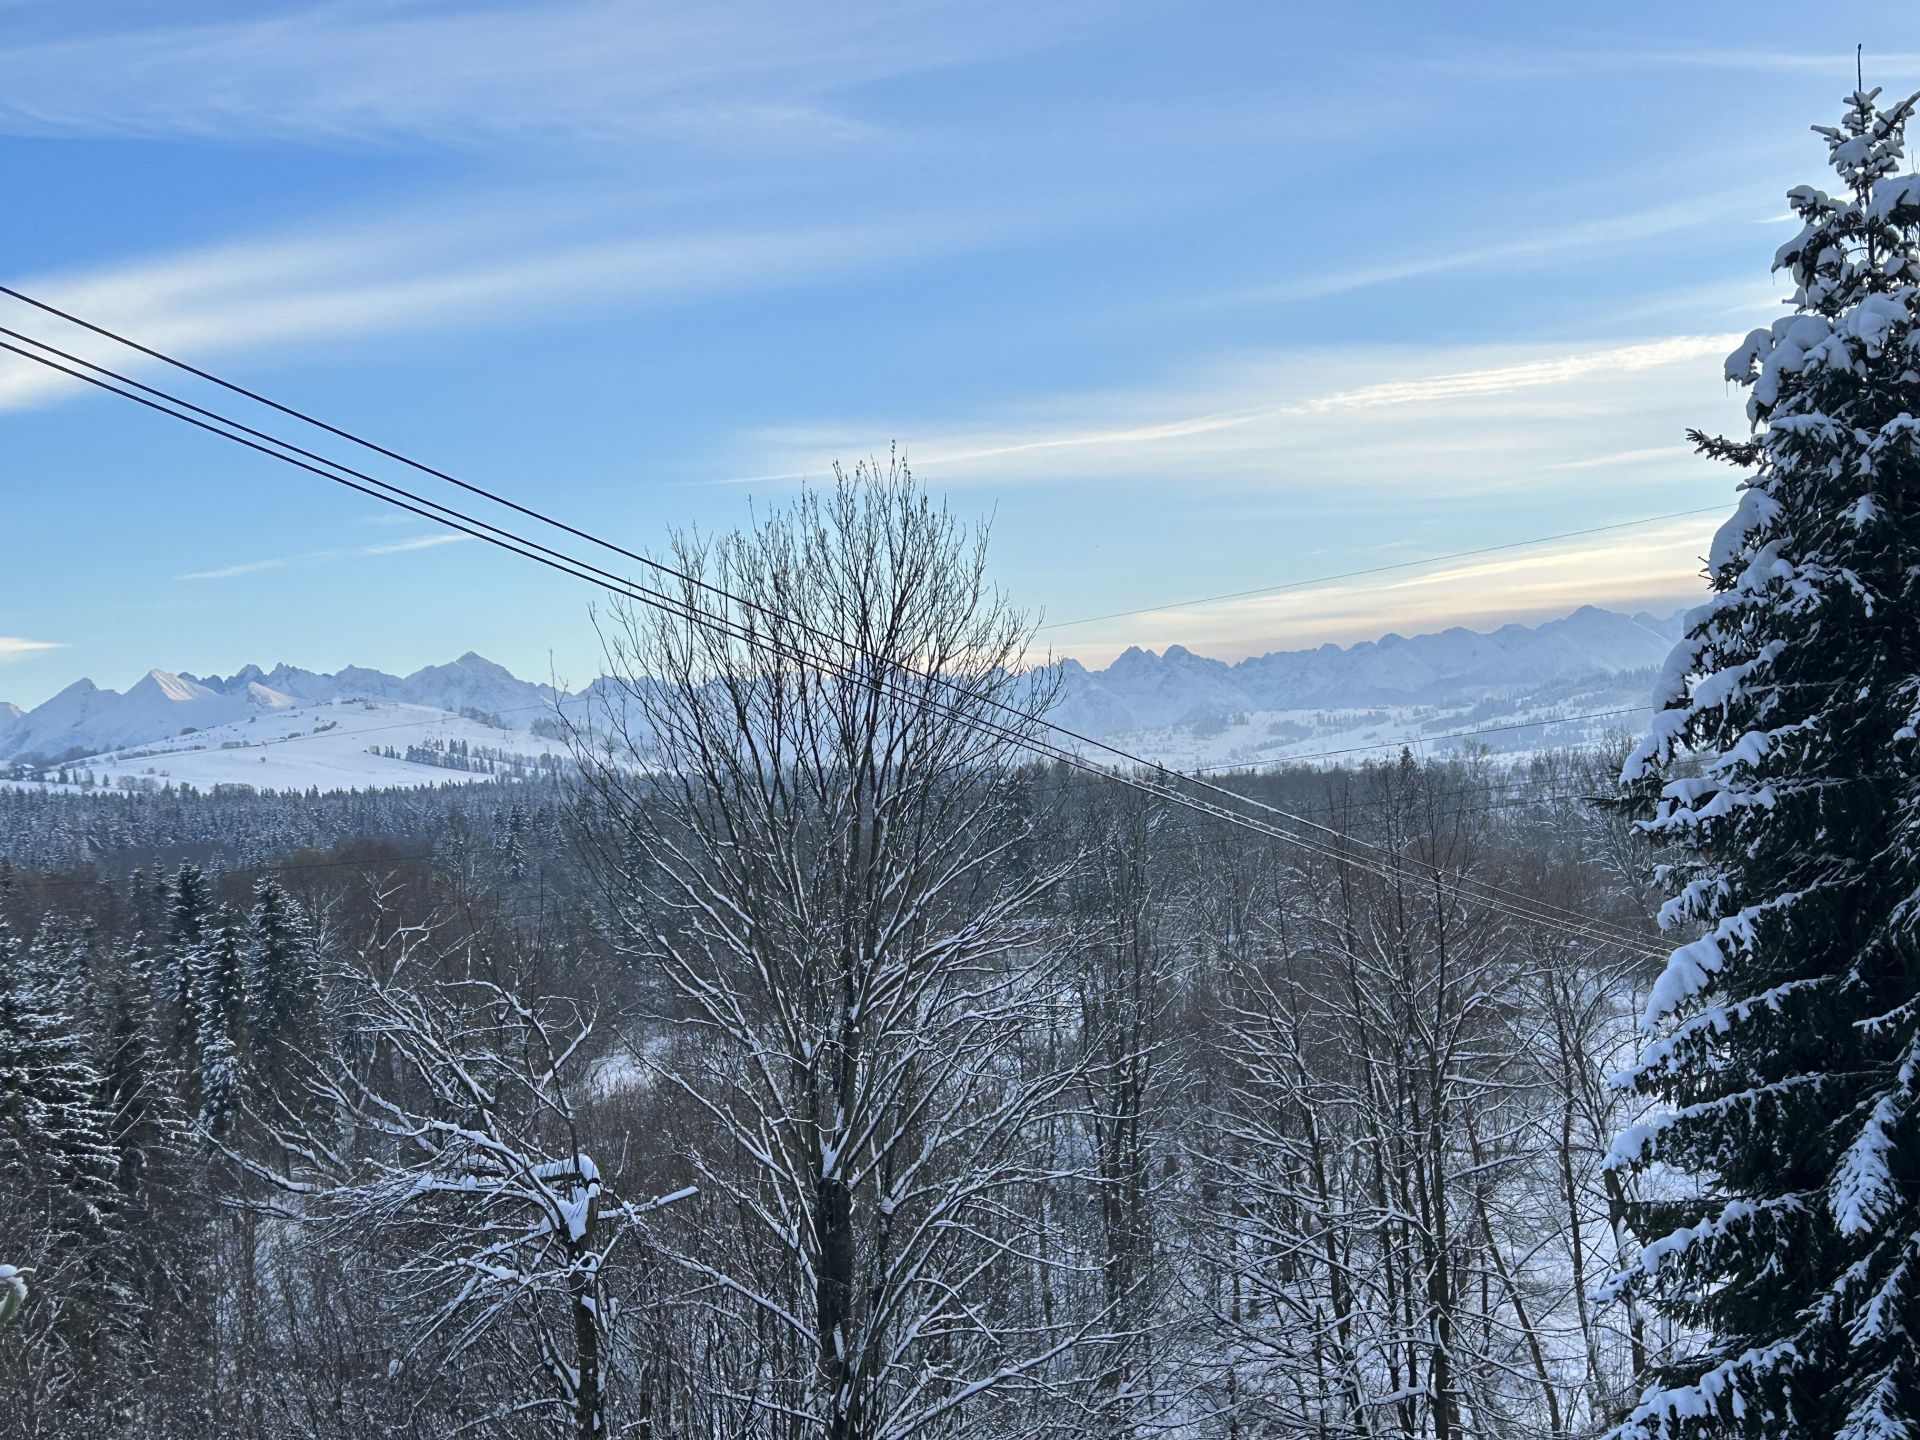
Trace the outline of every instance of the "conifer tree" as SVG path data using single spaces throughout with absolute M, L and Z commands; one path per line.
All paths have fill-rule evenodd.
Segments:
M 205 962 L 202 952 L 207 942 L 213 908 L 210 889 L 203 872 L 196 866 L 183 863 L 170 888 L 167 909 L 168 920 L 167 941 L 163 955 L 161 992 L 168 1008 L 178 1046 L 183 1050 L 195 1040 L 197 977 Z
M 202 942 L 212 907 L 211 893 L 204 873 L 197 865 L 183 864 L 174 879 L 168 899 L 168 915 L 170 942 L 177 951 L 186 952 Z
M 194 996 L 197 1095 L 200 1103 L 198 1126 L 205 1134 L 223 1137 L 241 1091 L 241 1055 L 246 1014 L 244 944 L 238 919 L 225 909 L 208 939 L 199 947 Z
M 1920 747 L 1920 176 L 1897 174 L 1915 98 L 1879 109 L 1876 90 L 1852 94 L 1839 127 L 1818 127 L 1841 183 L 1837 194 L 1796 186 L 1787 197 L 1804 225 L 1775 258 L 1795 286 L 1792 313 L 1753 333 L 1727 360 L 1727 378 L 1750 389 L 1748 439 L 1693 438 L 1700 449 L 1743 470 L 1741 503 L 1710 549 L 1711 599 L 1694 613 L 1660 683 L 1660 713 L 1622 778 L 1653 805 L 1646 828 L 1683 854 L 1662 924 L 1700 927 L 1700 936 L 1675 950 L 1648 1000 L 1645 1050 L 1621 1082 L 1656 1102 L 1652 1118 L 1619 1138 L 1614 1167 L 1673 1167 L 1692 1183 L 1638 1209 L 1641 1256 L 1612 1288 L 1647 1292 L 1699 1340 L 1666 1364 L 1618 1433 L 1633 1437 L 1780 1436 L 1888 1440 L 1920 1434 Z
M 144 1392 L 155 1376 L 171 1373 L 175 1383 L 189 1383 L 177 1354 L 168 1355 L 169 1338 L 192 1330 L 180 1320 L 199 1313 L 206 1242 L 205 1210 L 198 1197 L 205 1171 L 190 1168 L 190 1120 L 182 1105 L 183 1080 L 163 1040 L 141 956 L 136 951 L 114 968 L 99 997 L 104 1107 L 109 1117 L 108 1140 L 115 1156 L 112 1203 L 117 1233 L 104 1261 L 114 1295 L 113 1336 L 122 1369 Z
M 63 1006 L 47 945 L 24 945 L 13 931 L 4 911 L 0 911 L 0 1175 L 44 1198 L 44 1213 L 79 1233 L 92 1233 L 101 1225 L 114 1156 L 107 1139 L 108 1120 L 100 1105 L 101 1079 L 89 1060 L 78 1019 Z
M 248 914 L 245 954 L 245 1000 L 250 1038 L 257 1066 L 277 1074 L 286 1057 L 280 1052 L 297 1044 L 319 998 L 320 980 L 315 950 L 302 909 L 275 880 L 264 877 L 256 886 L 253 906 Z
M 114 1182 L 116 1208 L 132 1231 L 152 1234 L 159 1190 L 183 1153 L 187 1126 L 180 1106 L 181 1078 L 162 1046 L 151 1000 L 139 977 L 137 959 L 130 957 L 100 997 L 103 1100 L 109 1119 L 108 1138 L 115 1155 Z

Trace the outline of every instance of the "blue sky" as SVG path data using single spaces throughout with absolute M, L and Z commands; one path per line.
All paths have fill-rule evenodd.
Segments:
M 1855 5 L 1830 24 L 1799 5 L 1284 6 L 1265 4 L 520 5 L 84 6 L 0 1 L 0 150 L 10 195 L 4 279 L 448 468 L 650 549 L 674 526 L 730 527 L 840 460 L 904 447 L 917 473 L 965 515 L 992 517 L 995 576 L 1049 621 L 1164 604 L 1154 613 L 1044 632 L 1053 647 L 1098 664 L 1132 642 L 1224 656 L 1605 605 L 1671 604 L 1694 591 L 1710 518 L 1695 518 L 1222 606 L 1171 602 L 1729 501 L 1730 477 L 1684 451 L 1683 428 L 1744 423 L 1718 371 L 1733 338 L 1776 314 L 1786 185 L 1823 178 L 1812 123 L 1833 121 L 1863 40 L 1870 84 L 1920 87 L 1920 45 L 1909 4 Z M 153 665 L 209 673 L 251 662 L 410 669 L 475 648 L 525 675 L 587 679 L 599 659 L 582 588 L 471 543 L 443 543 L 352 495 L 16 363 L 0 367 L 0 697 L 31 705 L 82 675 L 119 688 Z M 106 358 L 72 333 L 1 300 L 0 323 Z

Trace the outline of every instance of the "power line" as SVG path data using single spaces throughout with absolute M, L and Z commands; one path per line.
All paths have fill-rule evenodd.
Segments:
M 1420 567 L 1678 519 L 1725 512 L 1727 506 L 1715 505 L 1651 516 L 1421 558 L 1243 590 L 1042 624 L 1038 630 L 1052 630 L 1116 619 L 1275 594 L 1291 590 Z
M 1648 712 L 1653 707 L 1641 705 L 1570 715 L 1553 716 L 1493 726 L 1424 735 L 1407 735 L 1395 739 L 1305 753 L 1220 761 L 1186 768 L 1181 774 L 1261 773 L 1307 761 L 1448 740 L 1545 727 Z M 436 719 L 421 719 L 338 732 L 327 730 L 308 731 L 257 741 L 241 747 L 247 751 L 324 738 L 353 738 L 399 730 L 412 730 L 442 722 Z M 205 753 L 204 747 L 187 747 L 168 750 L 134 751 L 108 751 L 47 769 L 79 767 L 188 754 Z M 495 715 L 562 710 L 565 701 L 559 698 L 488 712 Z M 342 696 L 328 702 L 302 701 L 315 707 L 362 700 L 366 703 L 400 706 L 408 701 L 373 701 L 364 697 Z
M 344 486 L 422 516 L 618 594 L 687 619 L 753 647 L 765 648 L 765 639 L 683 601 L 656 592 L 552 548 L 309 451 L 177 398 L 155 387 L 131 380 L 94 362 L 67 354 L 30 337 L 24 337 L 32 344 L 145 391 L 143 396 L 13 345 L 0 347 L 152 409 Z M 1344 847 L 1354 844 L 1383 856 L 1386 863 L 1399 867 L 1416 863 L 1376 845 L 1360 841 L 1311 820 L 1199 779 L 1180 775 L 1166 767 L 986 697 L 984 704 L 1009 714 L 1025 726 L 1037 725 L 1169 780 L 1191 784 L 1236 803 L 1246 804 L 1332 838 L 1344 848 L 1336 851 L 1298 834 L 1255 822 L 1215 803 L 1200 800 L 1087 763 L 1081 755 L 974 716 L 963 716 L 948 706 L 934 706 L 966 725 L 1042 755 L 1258 831 L 1388 879 L 1397 877 L 1372 865 L 1361 864 Z M 1451 877 L 1463 893 L 1477 888 L 1480 901 L 1515 918 L 1553 926 L 1584 938 L 1607 938 L 1596 923 L 1476 877 L 1457 875 Z M 632 558 L 728 600 L 836 644 L 843 642 L 808 625 L 640 555 Z M 954 683 L 902 666 L 899 671 L 951 689 Z M 1640 945 L 1639 937 L 1620 930 L 1611 937 L 1615 943 Z M 854 678 L 843 668 L 834 669 L 824 657 L 806 657 L 843 678 Z M 563 527 L 626 555 L 634 554 L 571 527 Z M 177 410 L 148 397 L 175 403 L 207 419 Z M 1439 867 L 1429 867 L 1436 882 L 1448 878 Z M 907 697 L 926 704 L 925 697 Z M 1495 902 L 1495 897 L 1505 897 L 1504 905 Z M 322 470 L 308 460 L 330 467 Z M 898 690 L 882 682 L 882 689 Z
M 578 538 L 712 591 L 717 589 L 583 529 L 321 419 L 14 288 L 0 284 L 0 293 L 268 408 Z M 1182 607 L 1228 601 L 1396 571 L 1671 520 L 1725 512 L 1723 504 L 1646 517 L 1411 560 L 1211 596 L 1043 624 L 1036 629 L 1051 630 Z M 36 339 L 30 342 L 53 350 Z
M 144 391 L 139 394 L 14 345 L 0 343 L 8 351 L 313 474 L 474 537 L 614 593 L 667 612 L 754 648 L 766 648 L 766 638 L 683 600 L 657 592 L 533 540 L 247 426 L 87 360 L 67 354 L 31 337 L 22 337 L 31 344 Z M 1022 726 L 1038 726 L 1172 782 L 1190 784 L 1235 804 L 1247 805 L 1331 838 L 1340 848 L 1265 824 L 1211 801 L 1200 800 L 1087 762 L 1081 754 L 1039 740 L 1026 730 L 1016 731 L 917 696 L 907 697 L 931 705 L 963 724 L 1041 755 L 1170 800 L 1390 879 L 1396 875 L 1358 861 L 1346 847 L 1357 845 L 1382 857 L 1382 862 L 1396 867 L 1417 864 L 1408 858 L 1341 833 L 1317 822 L 1191 776 L 1183 776 L 1167 767 L 987 697 L 973 697 L 977 702 L 1011 715 Z M 1448 875 L 1438 867 L 1429 866 L 1436 881 L 1452 879 L 1462 892 L 1479 891 L 1475 898 L 1511 917 L 1551 926 L 1587 939 L 1610 938 L 1615 943 L 1644 947 L 1641 937 L 1565 911 L 1527 895 L 1467 875 Z M 730 602 L 819 637 L 832 646 L 846 643 L 803 622 L 549 517 L 503 498 L 499 503 L 623 555 Z M 202 377 L 206 373 L 134 342 L 122 342 Z M 955 683 L 899 665 L 898 672 L 953 690 Z M 834 667 L 830 657 L 802 655 L 841 678 L 856 678 L 846 668 Z M 311 422 L 386 455 L 398 454 L 320 422 Z M 89 322 L 75 321 L 111 338 L 124 339 Z M 399 456 L 406 463 L 433 475 L 444 474 Z M 869 678 L 867 682 L 900 693 L 890 682 Z M 496 499 L 491 493 L 457 481 L 464 489 Z M 253 395 L 239 386 L 225 385 L 239 394 Z M 871 662 L 879 657 L 859 651 L 860 657 Z M 274 406 L 288 414 L 301 415 L 283 406 Z
M 440 469 L 228 380 L 183 360 L 5 285 L 0 285 L 1 293 L 126 347 L 349 442 L 501 506 L 660 572 L 666 573 L 710 592 L 725 595 L 724 591 L 643 554 L 635 552 L 539 510 L 462 479 Z M 50 351 L 54 348 L 36 340 L 30 342 Z M 176 401 L 195 410 L 200 409 L 183 401 Z M 227 421 L 238 428 L 247 429 L 238 422 Z M 730 596 L 737 603 L 752 604 Z
M 355 481 L 316 467 L 295 455 L 303 455 L 351 475 L 362 473 L 282 442 L 249 427 L 234 427 L 265 439 L 266 444 L 188 414 L 9 344 L 5 349 L 153 409 L 330 480 L 473 535 L 488 542 L 609 590 L 664 610 L 744 643 L 764 648 L 765 640 L 731 623 L 700 610 L 688 602 L 678 602 L 567 555 L 434 501 L 430 501 L 383 481 L 373 481 L 392 495 L 383 495 Z M 1288 842 L 1390 880 L 1397 874 L 1358 861 L 1343 848 L 1337 852 L 1297 834 L 1254 822 L 1219 805 L 1196 800 L 1158 786 L 1143 785 L 1137 777 L 1118 776 L 1104 768 L 1090 765 L 1079 755 L 1055 745 L 1039 743 L 1030 733 L 1009 731 L 1005 726 L 984 722 L 977 716 L 962 716 L 947 706 L 936 708 L 968 725 L 1031 751 L 1173 801 Z M 1554 914 L 1556 908 L 1540 904 L 1530 897 L 1466 876 L 1454 876 L 1455 882 L 1463 892 L 1474 886 L 1486 893 L 1476 898 L 1511 917 L 1550 925 L 1585 938 L 1596 938 L 1597 925 L 1579 917 L 1568 920 Z M 1090 739 L 990 699 L 986 703 L 1013 715 L 1025 725 L 1042 725 L 1169 779 L 1186 780 L 1160 765 Z M 1190 782 L 1230 800 L 1248 804 L 1334 838 L 1344 847 L 1356 843 L 1354 839 L 1308 819 L 1193 778 Z M 1385 862 L 1397 867 L 1415 863 L 1402 856 L 1360 840 L 1358 846 L 1385 856 Z M 122 379 L 106 367 L 68 355 L 76 363 Z M 170 400 L 174 397 L 154 387 L 133 382 L 148 395 Z M 1616 943 L 1637 943 L 1638 939 L 1623 932 L 1612 937 Z M 216 420 L 225 419 L 201 407 L 189 407 Z M 1439 867 L 1430 867 L 1436 882 L 1446 878 Z M 781 615 L 786 622 L 804 630 L 813 628 Z M 852 678 L 844 668 L 833 666 L 829 672 Z M 426 503 L 442 514 L 432 515 L 417 506 Z M 1495 904 L 1493 895 L 1508 896 L 1506 905 Z M 831 662 L 813 657 L 826 670 Z M 756 604 L 753 609 L 777 615 Z M 936 677 L 921 675 L 923 680 L 936 681 Z M 896 686 L 882 685 L 898 694 Z M 910 697 L 926 704 L 924 697 Z M 902 673 L 914 673 L 906 666 Z M 935 681 L 951 687 L 951 682 Z
M 1642 705 L 1571 715 L 1555 716 L 1500 725 L 1425 735 L 1408 735 L 1396 739 L 1321 751 L 1213 762 L 1173 772 L 1185 775 L 1244 772 L 1259 773 L 1307 761 L 1454 739 L 1581 722 L 1651 711 L 1652 706 Z M 398 730 L 412 730 L 441 722 L 425 719 L 344 731 L 318 730 L 270 738 L 243 746 L 244 750 L 256 750 L 284 744 L 327 738 L 352 738 Z M 183 748 L 132 753 L 112 751 L 70 762 L 64 768 L 82 767 L 92 762 L 117 763 L 207 752 L 191 746 Z M 559 700 L 503 708 L 490 714 L 505 715 L 535 710 L 555 711 L 565 703 Z M 348 703 L 361 697 L 345 696 L 333 702 L 302 702 L 316 707 L 329 703 Z M 399 706 L 408 702 L 386 701 L 374 702 Z
M 2 341 L 0 348 L 33 361 L 177 419 L 327 479 L 425 518 L 482 539 L 499 536 L 491 542 L 510 549 L 512 544 L 522 545 L 556 560 L 562 560 L 619 582 L 620 577 L 532 540 L 365 472 L 271 434 L 246 425 L 220 413 L 195 404 L 94 361 L 73 354 L 38 339 L 1 326 L 0 332 L 59 357 L 70 364 L 61 364 Z M 691 579 L 673 568 L 608 544 L 610 549 L 683 580 Z M 73 368 L 75 364 L 145 394 L 134 394 Z M 500 501 L 512 508 L 542 519 L 537 513 L 507 501 Z M 585 534 L 555 521 L 545 521 L 574 534 Z M 481 534 L 470 526 L 477 526 L 491 534 Z M 139 349 L 145 349 L 128 340 L 124 342 Z M 194 374 L 205 373 L 193 369 Z M 387 492 L 379 495 L 375 490 Z

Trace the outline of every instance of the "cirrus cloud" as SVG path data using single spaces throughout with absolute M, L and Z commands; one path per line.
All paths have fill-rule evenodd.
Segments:
M 38 641 L 17 637 L 0 635 L 0 664 L 21 660 L 40 652 L 63 648 L 61 642 Z
M 175 578 L 183 581 L 205 581 L 229 579 L 265 572 L 322 565 L 348 559 L 409 553 L 474 539 L 467 533 L 446 532 L 420 535 L 393 542 L 372 544 L 346 549 L 319 550 L 240 562 L 212 569 L 185 573 Z

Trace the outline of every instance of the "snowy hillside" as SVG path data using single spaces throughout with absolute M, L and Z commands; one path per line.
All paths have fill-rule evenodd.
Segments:
M 1177 766 L 1259 764 L 1422 742 L 1430 749 L 1472 743 L 1511 753 L 1591 740 L 1636 718 L 1615 713 L 1641 704 L 1678 631 L 1679 617 L 1626 616 L 1587 606 L 1564 618 L 1531 627 L 1514 624 L 1483 634 L 1463 629 L 1261 656 L 1230 665 L 1173 645 L 1162 654 L 1131 648 L 1101 671 L 1064 661 L 1055 720 L 1071 730 Z M 488 778 L 562 749 L 553 724 L 556 704 L 577 716 L 614 691 L 603 680 L 567 697 L 470 653 L 403 677 L 354 666 L 329 675 L 282 664 L 267 672 L 252 665 L 227 678 L 153 670 L 122 694 L 80 680 L 30 712 L 0 704 L 0 762 L 10 762 L 17 779 L 81 778 L 208 787 L 215 784 L 334 789 Z
M 79 680 L 31 712 L 18 716 L 0 732 L 0 753 L 58 755 L 142 743 L 192 730 L 201 730 L 287 709 L 294 703 L 290 697 L 259 683 L 247 682 L 228 692 L 212 689 L 188 678 L 155 669 L 123 694 L 100 689 L 89 680 Z
M 246 785 L 257 789 L 288 790 L 404 787 L 469 782 L 524 775 L 558 766 L 562 747 L 522 730 L 507 730 L 437 708 L 385 701 L 359 700 L 316 704 L 287 701 L 241 719 L 165 739 L 112 748 L 48 768 L 44 777 L 57 785 L 128 790 L 175 786 L 207 791 L 222 785 Z
M 1255 766 L 1289 762 L 1356 761 L 1389 755 L 1403 743 L 1426 755 L 1472 747 L 1510 756 L 1600 741 L 1620 729 L 1641 725 L 1652 680 L 1680 634 L 1681 616 L 1624 615 L 1590 606 L 1537 626 L 1510 624 L 1485 634 L 1457 627 L 1437 633 L 1253 657 L 1231 665 L 1173 646 L 1160 654 L 1133 647 L 1100 672 L 1066 660 L 1054 719 L 1063 726 L 1149 759 L 1181 768 Z
M 89 680 L 80 680 L 25 715 L 12 705 L 0 707 L 0 761 L 33 756 L 42 761 L 77 759 L 128 746 L 147 745 L 295 708 L 361 700 L 403 705 L 426 711 L 483 716 L 515 731 L 526 731 L 554 712 L 552 688 L 519 680 L 501 667 L 471 653 L 449 664 L 428 667 L 404 678 L 354 666 L 330 675 L 282 665 L 267 673 L 252 665 L 228 678 L 153 670 L 123 693 L 102 689 Z

